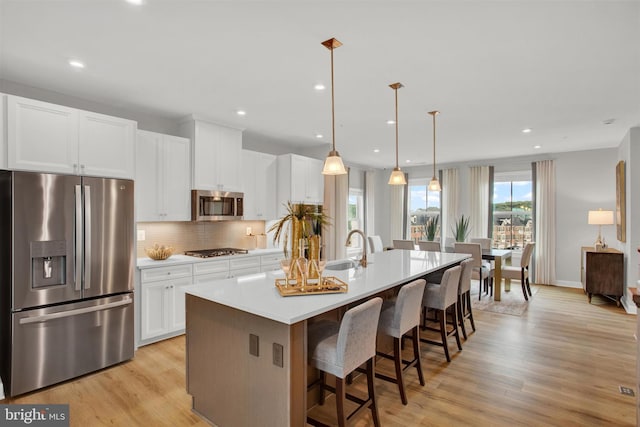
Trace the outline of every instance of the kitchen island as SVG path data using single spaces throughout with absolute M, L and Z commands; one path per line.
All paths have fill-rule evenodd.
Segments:
M 304 426 L 306 422 L 307 400 L 307 322 L 316 317 L 372 297 L 429 274 L 438 274 L 448 267 L 458 264 L 470 255 L 420 251 L 394 250 L 371 255 L 368 266 L 339 271 L 325 271 L 325 276 L 332 275 L 348 283 L 348 293 L 281 297 L 274 285 L 275 279 L 283 277 L 283 272 L 268 272 L 186 287 L 187 392 L 193 396 L 193 410 L 217 426 Z

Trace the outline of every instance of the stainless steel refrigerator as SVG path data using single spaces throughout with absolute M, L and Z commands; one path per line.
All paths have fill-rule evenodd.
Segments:
M 0 374 L 6 395 L 14 396 L 100 369 L 131 358 L 134 352 L 134 243 L 133 181 L 126 180 L 8 171 L 0 171 Z

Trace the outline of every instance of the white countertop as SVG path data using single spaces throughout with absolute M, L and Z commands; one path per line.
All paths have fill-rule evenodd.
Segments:
M 275 286 L 275 279 L 284 277 L 284 273 L 279 270 L 183 287 L 186 293 L 282 323 L 293 324 L 320 314 L 378 293 L 460 261 L 470 256 L 466 254 L 444 253 L 422 251 L 392 250 L 369 255 L 369 263 L 367 267 L 338 271 L 325 270 L 325 276 L 334 276 L 348 283 L 349 289 L 346 293 L 281 297 Z
M 283 252 L 283 250 L 278 248 L 274 248 L 270 249 L 261 249 L 249 250 L 247 254 L 239 254 L 207 258 L 202 258 L 184 255 L 182 254 L 175 254 L 165 260 L 154 260 L 147 257 L 137 258 L 137 267 L 140 269 L 169 266 L 182 264 L 203 262 L 219 260 L 226 260 L 232 258 L 237 258 L 255 256 L 274 254 Z

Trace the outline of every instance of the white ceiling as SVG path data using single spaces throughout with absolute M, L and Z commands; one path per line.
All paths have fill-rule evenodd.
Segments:
M 330 77 L 330 52 L 319 43 L 334 36 L 345 45 L 335 50 L 336 148 L 347 161 L 378 167 L 394 166 L 395 130 L 385 121 L 394 117 L 394 91 L 387 86 L 397 80 L 406 86 L 399 90 L 400 165 L 431 163 L 432 124 L 427 112 L 438 108 L 438 163 L 599 148 L 617 146 L 629 128 L 640 124 L 640 1 L 399 1 L 273 1 L 229 1 L 147 0 L 143 6 L 134 6 L 121 0 L 0 0 L 0 75 L 2 79 L 162 117 L 176 118 L 196 114 L 246 129 L 246 137 L 308 147 L 322 143 L 314 135 L 322 132 L 325 145 L 331 142 Z M 66 62 L 75 57 L 87 63 L 83 71 L 72 70 Z M 312 86 L 320 82 L 328 86 L 324 93 L 317 93 Z M 238 108 L 248 111 L 242 119 L 235 114 Z M 522 128 L 533 128 L 530 134 L 521 133 Z M 614 124 L 602 124 L 606 119 L 615 119 Z

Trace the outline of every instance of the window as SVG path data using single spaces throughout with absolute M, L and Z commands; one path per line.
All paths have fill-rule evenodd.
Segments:
M 532 185 L 531 174 L 528 170 L 523 172 L 495 174 L 493 192 L 493 203 L 492 207 L 493 213 L 493 247 L 497 248 L 522 249 L 526 243 L 531 242 L 533 233 L 532 200 Z
M 364 230 L 364 202 L 363 191 L 360 189 L 355 189 L 351 188 L 349 192 L 347 219 L 347 232 L 356 229 Z M 352 243 L 351 248 L 362 248 L 362 241 L 361 237 L 355 237 L 351 239 Z
M 438 221 L 438 226 L 435 237 L 439 239 L 440 233 L 440 223 L 439 219 L 441 210 L 440 192 L 427 191 L 428 180 L 423 180 L 410 180 L 408 191 L 409 195 L 408 199 L 409 227 L 410 238 L 415 241 L 422 240 L 426 240 L 426 226 L 429 220 L 437 217 Z

